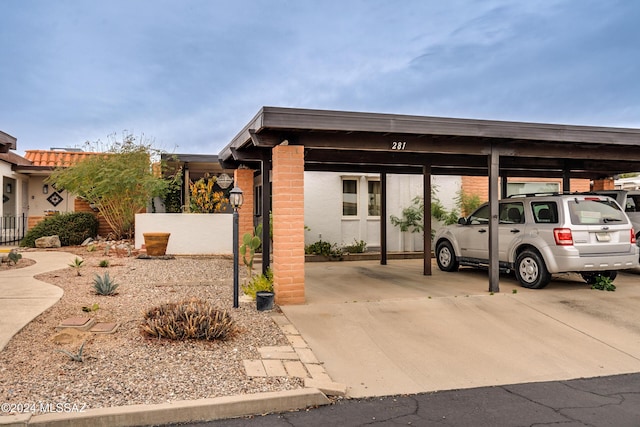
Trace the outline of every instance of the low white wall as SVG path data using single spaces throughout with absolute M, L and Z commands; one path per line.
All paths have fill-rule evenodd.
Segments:
M 186 214 L 176 213 L 146 213 L 136 214 L 135 223 L 135 248 L 140 248 L 144 243 L 143 233 L 152 232 L 166 232 L 171 233 L 167 249 L 167 254 L 176 255 L 195 255 L 232 254 L 233 238 L 233 214 L 200 214 L 190 213 Z

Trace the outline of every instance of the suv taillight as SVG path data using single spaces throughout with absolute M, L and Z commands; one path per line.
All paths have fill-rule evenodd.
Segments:
M 630 243 L 635 244 L 636 244 L 636 238 L 635 233 L 633 227 L 630 231 L 631 236 L 630 237 Z
M 552 231 L 554 231 L 554 236 L 556 245 L 564 246 L 568 246 L 573 245 L 573 242 L 571 230 L 567 228 L 556 228 Z

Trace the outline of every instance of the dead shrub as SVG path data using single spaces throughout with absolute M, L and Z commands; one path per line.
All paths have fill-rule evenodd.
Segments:
M 227 311 L 217 309 L 211 303 L 200 300 L 190 300 L 173 303 L 166 303 L 148 310 L 144 315 L 144 320 L 140 327 L 143 334 L 149 337 L 176 340 L 196 339 L 201 340 L 225 340 L 231 337 L 237 330 L 234 322 Z

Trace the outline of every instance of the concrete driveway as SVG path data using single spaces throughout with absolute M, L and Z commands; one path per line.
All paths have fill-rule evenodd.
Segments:
M 281 309 L 301 333 L 334 381 L 347 384 L 350 397 L 375 396 L 600 376 L 640 371 L 640 276 L 623 273 L 616 278 L 617 292 L 592 291 L 577 275 L 565 275 L 556 279 L 544 290 L 528 290 L 520 287 L 512 276 L 501 276 L 499 294 L 489 295 L 487 272 L 464 268 L 458 273 L 442 273 L 434 266 L 433 277 L 421 276 L 422 260 L 394 260 L 384 267 L 376 261 L 321 263 L 306 263 L 307 305 L 285 306 Z

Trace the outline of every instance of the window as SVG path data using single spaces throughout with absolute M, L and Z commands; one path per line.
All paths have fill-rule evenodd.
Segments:
M 500 203 L 500 209 L 499 222 L 502 224 L 519 224 L 524 223 L 524 208 L 522 203 L 511 202 L 509 203 Z
M 549 201 L 544 202 L 531 202 L 531 207 L 533 212 L 535 223 L 558 223 L 558 218 L 557 203 Z
M 379 217 L 381 213 L 381 185 L 380 181 L 368 181 L 368 216 L 375 216 Z
M 357 216 L 358 212 L 358 205 L 357 201 L 358 197 L 357 191 L 358 181 L 355 179 L 343 179 L 343 216 Z
M 519 194 L 529 194 L 552 193 L 559 193 L 560 189 L 560 184 L 557 182 L 523 182 L 517 183 L 511 182 L 507 184 L 507 195 L 503 197 Z
M 468 224 L 475 225 L 480 225 L 480 224 L 484 225 L 489 223 L 489 219 L 490 209 L 489 205 L 484 205 L 476 210 L 474 213 L 472 213 L 468 219 Z
M 263 207 L 262 202 L 262 189 L 263 191 L 262 185 L 261 185 L 254 187 L 254 207 L 255 213 L 254 211 L 255 216 L 260 217 L 262 216 Z
M 607 200 L 577 200 L 569 201 L 568 205 L 572 224 L 580 225 L 593 224 L 602 224 L 615 223 L 624 224 L 628 223 L 625 214 L 620 210 L 615 202 Z

